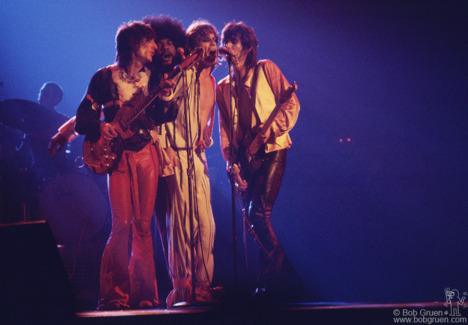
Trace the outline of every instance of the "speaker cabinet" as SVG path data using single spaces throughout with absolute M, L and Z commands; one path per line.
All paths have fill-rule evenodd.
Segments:
M 74 318 L 75 302 L 73 293 L 54 238 L 48 223 L 43 221 L 18 224 L 0 225 L 0 314 L 2 324 L 70 324 Z

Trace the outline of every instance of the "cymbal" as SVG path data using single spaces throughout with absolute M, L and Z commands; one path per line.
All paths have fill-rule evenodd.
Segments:
M 21 99 L 8 99 L 0 102 L 0 122 L 7 126 L 18 129 L 27 134 L 31 134 L 40 133 L 49 128 L 55 127 L 56 121 L 57 113 L 35 102 Z

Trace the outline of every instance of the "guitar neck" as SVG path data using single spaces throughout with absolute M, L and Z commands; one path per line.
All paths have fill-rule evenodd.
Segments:
M 276 106 L 264 124 L 260 132 L 264 135 L 269 128 L 281 108 L 282 104 L 286 101 L 284 100 L 280 100 L 280 101 Z M 255 140 L 250 143 L 248 150 L 249 154 L 252 155 L 256 154 L 260 147 L 261 147 L 261 143 L 257 141 L 254 141 L 259 137 L 255 136 Z M 248 158 L 249 160 L 250 162 L 250 158 Z
M 150 103 L 154 101 L 159 94 L 161 92 L 162 88 L 161 84 L 157 84 L 150 90 L 148 96 L 147 96 L 139 103 L 135 105 L 132 111 L 132 115 L 131 113 L 124 122 L 125 126 L 127 126 L 131 123 L 148 107 Z M 169 73 L 168 78 L 169 79 L 173 79 L 181 70 L 179 66 L 177 66 Z
M 281 102 L 279 103 L 278 103 L 268 118 L 265 122 L 263 128 L 262 126 L 262 130 L 260 132 L 263 134 L 267 133 L 266 132 L 269 128 L 276 117 L 276 116 L 280 110 L 282 105 L 285 102 Z
M 283 104 L 288 100 L 289 100 L 296 89 L 297 86 L 295 82 L 286 90 L 286 91 L 281 97 L 278 104 L 275 107 L 270 115 L 265 122 L 263 128 L 262 126 L 261 134 L 265 134 L 267 130 L 268 130 L 272 123 L 275 119 Z
M 122 123 L 124 127 L 128 127 L 148 106 L 154 99 L 158 96 L 162 89 L 162 85 L 158 84 L 150 90 L 148 95 L 143 99 L 139 103 L 135 104 L 131 114 L 129 114 L 127 118 Z M 187 70 L 202 59 L 204 51 L 202 47 L 197 47 L 192 51 L 188 57 L 187 57 L 177 66 L 168 74 L 168 79 L 172 79 L 176 77 L 182 70 Z
M 264 135 L 269 128 L 276 117 L 282 106 L 285 102 L 291 98 L 292 94 L 296 91 L 297 87 L 295 82 L 289 86 L 285 93 L 280 98 L 279 102 L 273 110 L 272 112 L 265 122 L 260 132 Z M 253 155 L 255 155 L 261 146 L 263 142 L 257 141 L 259 137 L 256 136 L 249 146 L 247 150 L 247 155 L 251 156 L 248 159 L 249 163 L 251 160 Z

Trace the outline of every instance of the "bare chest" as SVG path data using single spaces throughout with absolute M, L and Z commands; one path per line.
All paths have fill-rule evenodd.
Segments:
M 201 125 L 203 130 L 205 128 L 211 116 L 212 110 L 215 103 L 215 93 L 213 85 L 211 78 L 200 78 L 199 83 L 199 92 L 200 96 L 199 97 L 200 119 Z

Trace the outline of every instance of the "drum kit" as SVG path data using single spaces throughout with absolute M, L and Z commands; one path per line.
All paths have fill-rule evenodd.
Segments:
M 99 186 L 92 178 L 87 168 L 76 168 L 75 161 L 72 157 L 63 158 L 57 157 L 47 157 L 49 162 L 54 159 L 68 165 L 56 170 L 52 177 L 45 177 L 36 174 L 41 170 L 41 166 L 37 166 L 39 161 L 47 161 L 34 156 L 28 157 L 21 149 L 23 140 L 28 137 L 36 139 L 47 140 L 58 131 L 56 124 L 50 121 L 57 121 L 57 113 L 34 102 L 21 99 L 8 99 L 0 102 L 0 214 L 6 214 L 13 211 L 20 215 L 0 217 L 0 223 L 11 222 L 24 222 L 40 220 L 48 221 L 56 239 L 60 243 L 76 242 L 80 239 L 90 241 L 100 232 L 108 218 L 108 203 L 105 193 L 105 186 Z M 70 155 L 69 151 L 63 150 L 62 155 Z M 36 179 L 41 179 L 41 184 L 36 183 Z M 50 170 L 51 165 L 43 167 Z M 45 153 L 47 148 L 41 148 Z M 39 141 L 36 143 L 49 143 Z M 14 188 L 18 190 L 15 194 Z
M 0 122 L 4 125 L 21 131 L 27 134 L 35 136 L 43 136 L 49 132 L 51 129 L 46 127 L 56 118 L 54 112 L 39 104 L 28 100 L 18 99 L 8 99 L 0 102 Z

